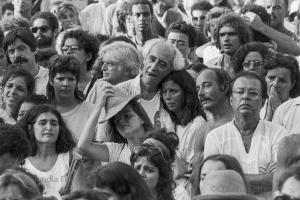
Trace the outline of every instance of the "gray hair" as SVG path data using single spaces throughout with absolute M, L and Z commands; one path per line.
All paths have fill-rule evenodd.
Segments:
M 122 65 L 129 73 L 131 78 L 133 78 L 137 76 L 142 66 L 142 57 L 140 52 L 132 45 L 126 42 L 121 41 L 117 41 L 110 44 L 103 46 L 100 52 L 99 53 L 99 57 L 102 59 L 104 55 L 108 53 L 114 60 Z
M 173 63 L 171 63 L 172 71 L 176 71 L 184 69 L 185 65 L 185 60 L 181 53 L 175 48 L 174 49 L 173 45 L 166 42 L 166 39 L 162 38 L 155 38 L 157 39 L 152 39 L 146 42 L 143 48 L 143 52 L 142 52 L 144 59 L 146 59 L 148 55 L 149 55 L 153 47 L 159 44 L 162 44 L 168 47 L 172 53 L 173 55 Z

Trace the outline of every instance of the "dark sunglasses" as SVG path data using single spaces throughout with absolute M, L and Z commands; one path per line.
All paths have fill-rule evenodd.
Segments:
M 288 195 L 284 194 L 285 195 L 281 195 L 274 198 L 274 200 L 300 200 L 300 198 L 293 198 Z
M 30 28 L 31 32 L 33 33 L 37 33 L 39 29 L 42 33 L 48 32 L 47 31 L 51 28 L 49 26 L 43 25 L 45 26 L 35 27 Z

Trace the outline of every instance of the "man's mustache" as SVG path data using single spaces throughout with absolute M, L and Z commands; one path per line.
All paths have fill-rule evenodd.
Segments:
M 28 62 L 28 60 L 26 58 L 22 57 L 17 57 L 14 61 L 14 63 L 19 63 Z

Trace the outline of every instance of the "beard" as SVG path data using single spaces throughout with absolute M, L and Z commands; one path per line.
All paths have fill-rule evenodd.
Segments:
M 37 38 L 37 44 L 38 48 L 45 48 L 50 47 L 52 46 L 53 38 L 51 37 L 39 36 L 41 37 Z

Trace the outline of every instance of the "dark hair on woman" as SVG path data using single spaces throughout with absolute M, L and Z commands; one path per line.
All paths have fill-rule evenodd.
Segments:
M 298 166 L 293 167 L 289 168 L 284 171 L 283 172 L 279 177 L 278 182 L 278 188 L 275 189 L 278 189 L 281 193 L 282 188 L 284 184 L 287 180 L 288 179 L 293 177 L 295 179 L 300 182 L 300 167 Z
M 131 107 L 136 114 L 144 121 L 143 127 L 144 127 L 145 132 L 149 132 L 153 130 L 153 125 L 146 112 L 143 108 L 137 101 L 139 97 L 135 97 L 137 98 L 133 98 L 126 106 L 131 106 Z M 127 139 L 122 136 L 119 132 L 116 127 L 116 125 L 114 122 L 114 117 L 112 117 L 112 118 L 108 120 L 109 125 L 108 136 L 110 142 L 123 143 L 127 143 Z
M 0 148 L 0 157 L 4 154 L 8 153 L 13 157 L 20 160 L 23 160 L 29 156 L 30 156 L 31 150 L 30 142 L 26 136 L 26 134 L 22 129 L 15 125 L 4 124 L 0 124 L 0 139 L 1 143 Z
M 70 73 L 76 77 L 76 80 L 77 84 L 74 93 L 75 98 L 81 102 L 85 100 L 84 94 L 80 91 L 78 87 L 78 83 L 80 80 L 80 65 L 78 61 L 74 56 L 70 55 L 54 55 L 50 60 L 49 77 L 49 81 L 47 85 L 47 95 L 50 101 L 51 101 L 55 102 L 55 93 L 54 88 L 51 82 L 53 83 L 55 76 L 59 73 Z
M 258 42 L 250 42 L 243 45 L 241 45 L 235 53 L 233 57 L 233 68 L 235 73 L 238 73 L 243 70 L 243 63 L 245 59 L 249 52 L 259 52 L 263 59 L 265 65 L 265 62 L 270 53 L 267 46 L 262 43 Z M 264 66 L 263 67 L 264 69 Z
M 121 199 L 125 199 L 127 197 L 131 197 L 130 200 L 152 200 L 152 196 L 145 182 L 135 169 L 128 165 L 124 163 L 120 162 L 113 162 L 105 166 L 101 166 L 92 172 L 88 178 L 89 184 L 94 188 L 108 188 L 121 197 Z
M 229 91 L 231 79 L 229 75 L 224 69 L 220 68 L 205 68 L 207 69 L 203 69 L 199 74 L 199 75 L 203 72 L 208 70 L 213 72 L 215 74 L 216 80 L 214 81 L 216 81 L 220 91 L 224 92 L 227 97 L 229 97 Z
M 179 143 L 179 139 L 177 135 L 173 132 L 167 132 L 167 131 L 163 129 L 158 129 L 160 130 L 155 130 L 151 132 L 145 137 L 141 140 L 144 141 L 151 138 L 159 141 L 160 142 L 167 148 L 170 159 L 170 162 L 174 162 L 175 160 L 176 151 L 178 147 Z
M 35 105 L 44 104 L 51 104 L 51 103 L 45 95 L 33 94 L 28 96 L 21 102 L 24 103 L 31 103 Z
M 64 45 L 65 41 L 69 38 L 73 38 L 77 40 L 79 47 L 83 49 L 84 50 L 86 54 L 91 54 L 91 58 L 88 62 L 87 60 L 87 71 L 90 71 L 98 55 L 99 46 L 96 37 L 90 34 L 85 31 L 80 29 L 75 29 L 77 30 L 70 30 L 64 33 L 61 44 Z
M 200 115 L 206 120 L 206 116 L 203 110 L 199 101 L 197 93 L 195 80 L 184 70 L 179 70 L 181 71 L 175 71 L 171 72 L 168 76 L 165 77 L 161 83 L 161 87 L 159 88 L 162 88 L 163 83 L 170 80 L 174 82 L 179 85 L 179 86 L 182 90 L 184 94 L 184 98 L 183 113 L 180 118 L 176 117 L 175 113 L 169 110 L 163 99 L 163 90 L 161 93 L 161 97 L 164 109 L 169 113 L 172 120 L 173 121 L 177 124 L 183 125 L 187 125 L 189 123 L 196 117 Z
M 79 200 L 83 199 L 88 200 L 108 200 L 108 196 L 107 194 L 100 191 L 94 190 L 83 190 L 79 191 L 76 191 L 72 192 L 66 196 L 65 195 L 64 200 Z
M 3 47 L 6 52 L 9 46 L 13 44 L 18 39 L 19 39 L 24 42 L 24 43 L 30 47 L 31 51 L 35 51 L 37 46 L 37 43 L 35 38 L 33 34 L 29 29 L 30 28 L 22 28 L 20 27 L 13 29 L 7 33 L 7 34 L 4 38 L 3 43 Z
M 33 77 L 28 71 L 24 69 L 19 67 L 18 65 L 12 64 L 8 66 L 8 68 L 9 70 L 5 73 L 3 79 L 1 83 L 1 86 L 4 88 L 6 84 L 9 79 L 19 77 L 23 77 L 25 81 L 27 90 L 29 94 L 33 94 L 35 87 L 35 82 Z
M 192 189 L 192 196 L 200 195 L 201 193 L 199 186 L 200 181 L 201 173 L 202 168 L 206 161 L 210 160 L 213 161 L 220 161 L 225 165 L 226 169 L 234 170 L 235 171 L 241 175 L 246 185 L 246 182 L 244 174 L 242 168 L 240 164 L 236 158 L 230 155 L 222 154 L 214 154 L 216 155 L 211 155 L 207 157 L 201 162 L 197 162 L 195 167 L 193 167 L 193 171 L 194 177 L 193 175 L 191 179 Z
M 258 15 L 261 19 L 264 24 L 269 25 L 270 25 L 271 17 L 268 13 L 265 7 L 255 4 L 249 3 L 251 4 L 248 4 L 244 5 L 240 11 L 241 14 L 244 14 L 248 12 L 252 12 Z M 267 36 L 257 31 L 252 29 L 253 33 L 253 39 L 254 41 L 263 42 L 268 42 L 271 40 Z
M 267 61 L 265 65 L 265 68 L 267 71 L 278 68 L 285 68 L 290 71 L 290 77 L 291 83 L 294 83 L 294 85 L 290 92 L 289 96 L 294 98 L 299 96 L 300 92 L 299 88 L 300 86 L 300 78 L 299 65 L 297 61 L 294 57 L 287 54 L 283 54 L 276 52 L 277 53 L 274 52 Z
M 200 73 L 200 71 L 202 71 L 204 69 L 208 68 L 205 64 L 201 63 L 195 63 L 190 65 L 190 69 L 196 71 L 194 72 Z
M 139 146 L 143 147 L 144 148 L 138 151 L 139 152 L 134 152 L 131 154 L 130 161 L 132 166 L 134 166 L 134 164 L 140 156 L 141 157 L 147 157 L 147 158 L 154 166 L 158 168 L 159 172 L 159 177 L 158 182 L 156 188 L 158 200 L 174 200 L 174 199 L 172 192 L 174 187 L 175 189 L 175 183 L 173 179 L 173 171 L 171 165 L 171 163 L 167 160 L 165 158 L 163 151 L 160 151 L 160 153 L 151 150 L 151 148 L 157 148 L 152 145 L 148 144 L 143 144 Z
M 233 28 L 236 32 L 239 38 L 240 42 L 240 44 L 244 44 L 250 42 L 252 39 L 252 33 L 250 29 L 250 26 L 245 22 L 243 18 L 238 15 L 234 13 L 228 13 L 223 15 L 219 18 L 219 19 L 217 27 L 216 26 L 215 34 L 214 38 L 216 39 L 216 45 L 218 49 L 221 49 L 220 38 L 219 33 L 221 28 L 225 26 L 229 26 Z
M 45 104 L 40 104 L 42 105 L 36 105 L 26 113 L 26 115 L 22 118 L 18 124 L 26 133 L 28 137 L 32 147 L 32 152 L 31 156 L 35 156 L 37 152 L 37 144 L 35 136 L 33 127 L 36 122 L 37 118 L 43 113 L 49 112 L 55 115 L 58 121 L 59 129 L 58 137 L 56 143 L 56 151 L 58 154 L 61 153 L 65 153 L 73 149 L 76 145 L 74 141 L 70 131 L 66 126 L 59 112 L 53 106 Z

